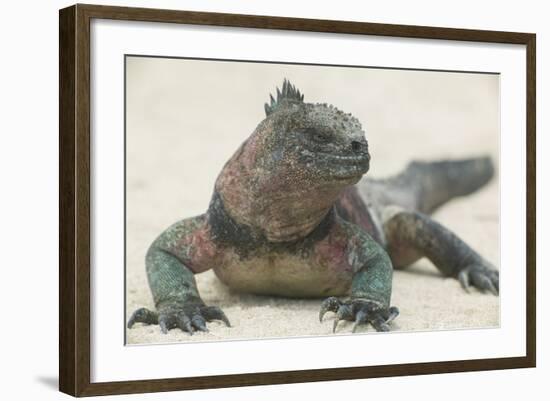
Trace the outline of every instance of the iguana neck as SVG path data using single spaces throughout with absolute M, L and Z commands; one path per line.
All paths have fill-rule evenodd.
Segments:
M 278 157 L 259 150 L 263 148 L 261 138 L 252 136 L 225 165 L 217 180 L 215 189 L 222 201 L 225 209 L 229 215 L 236 223 L 248 226 L 254 231 L 263 234 L 270 242 L 283 242 L 294 241 L 307 236 L 321 223 L 333 206 L 342 188 L 341 185 L 313 183 L 300 177 L 292 177 L 284 171 L 285 161 L 273 164 L 261 159 L 267 157 Z M 276 171 L 266 171 L 266 166 L 278 165 Z

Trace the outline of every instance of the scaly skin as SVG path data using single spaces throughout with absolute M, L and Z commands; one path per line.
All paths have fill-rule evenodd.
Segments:
M 459 278 L 465 287 L 471 283 L 481 289 L 498 292 L 498 274 L 493 268 L 456 236 L 420 212 L 428 212 L 452 197 L 472 192 L 488 180 L 474 168 L 469 180 L 454 172 L 456 164 L 451 162 L 448 168 L 413 168 L 392 179 L 358 183 L 369 168 L 370 156 L 364 133 L 357 119 L 329 105 L 305 103 L 299 91 L 286 80 L 282 88 L 265 108 L 267 116 L 226 164 L 217 179 L 210 206 L 205 214 L 175 223 L 156 239 L 147 253 L 146 266 L 149 283 L 157 310 L 138 309 L 128 321 L 129 329 L 136 323 L 158 324 L 164 333 L 176 327 L 191 334 L 196 330 L 207 330 L 206 322 L 216 319 L 230 323 L 220 308 L 203 304 L 193 275 L 212 268 L 221 281 L 236 290 L 254 293 L 298 297 L 328 297 L 321 303 L 320 320 L 329 310 L 336 314 L 334 329 L 340 319 L 355 321 L 354 328 L 359 324 L 370 323 L 377 331 L 387 331 L 399 311 L 390 305 L 393 263 L 428 256 L 444 273 Z M 460 173 L 477 166 L 486 175 L 486 168 L 474 161 L 457 167 Z M 372 184 L 373 191 L 364 188 Z

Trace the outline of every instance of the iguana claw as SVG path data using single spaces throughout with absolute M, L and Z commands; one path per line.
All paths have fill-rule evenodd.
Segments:
M 132 328 L 135 323 L 139 322 L 147 324 L 158 324 L 158 313 L 151 311 L 146 308 L 139 308 L 133 313 L 129 320 L 127 324 L 128 329 Z
M 468 265 L 468 266 L 460 270 L 457 277 L 463 289 L 468 293 L 470 286 L 473 286 L 481 291 L 488 291 L 497 297 L 499 293 L 499 272 L 488 263 L 481 262 Z
M 371 301 L 360 299 L 351 299 L 345 302 L 335 297 L 329 297 L 323 301 L 319 316 L 321 322 L 326 312 L 331 311 L 336 314 L 333 326 L 333 332 L 335 332 L 338 324 L 341 320 L 353 321 L 352 333 L 355 332 L 358 326 L 364 323 L 369 323 L 378 331 L 390 331 L 390 324 L 399 314 L 398 308 L 392 307 L 386 309 Z
M 170 306 L 163 308 L 158 312 L 151 311 L 145 308 L 140 308 L 133 313 L 128 322 L 127 327 L 130 328 L 136 323 L 153 324 L 158 324 L 162 333 L 166 334 L 170 329 L 177 328 L 192 335 L 196 331 L 209 332 L 206 323 L 215 320 L 221 320 L 229 327 L 231 326 L 229 320 L 221 309 L 215 306 L 204 306 L 180 307 Z
M 336 312 L 341 304 L 341 302 L 338 298 L 334 297 L 329 297 L 323 301 L 319 314 L 319 321 L 322 322 L 324 315 L 329 311 Z

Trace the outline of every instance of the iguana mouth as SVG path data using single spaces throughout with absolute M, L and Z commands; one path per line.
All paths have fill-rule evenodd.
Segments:
M 368 152 L 362 152 L 361 154 L 347 155 L 341 155 L 325 152 L 314 152 L 307 150 L 303 150 L 302 153 L 311 163 L 315 163 L 316 167 L 326 172 L 327 176 L 333 177 L 339 179 L 350 179 L 359 177 L 363 175 L 369 170 L 370 160 L 370 156 Z

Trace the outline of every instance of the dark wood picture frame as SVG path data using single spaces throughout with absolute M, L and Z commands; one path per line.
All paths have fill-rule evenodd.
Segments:
M 381 24 L 354 22 L 165 10 L 89 5 L 78 4 L 59 11 L 59 92 L 60 96 L 59 111 L 60 139 L 59 192 L 60 255 L 59 275 L 59 391 L 75 396 L 84 396 L 273 384 L 471 371 L 534 367 L 536 363 L 536 268 L 535 264 L 536 244 L 536 136 L 535 132 L 536 108 L 535 104 L 536 34 Z M 526 356 L 517 357 L 341 368 L 289 371 L 181 378 L 91 383 L 90 378 L 90 151 L 90 23 L 93 18 L 119 20 L 191 24 L 200 25 L 338 33 L 447 40 L 518 44 L 526 46 L 527 98 L 526 139 L 527 143 L 526 290 Z

